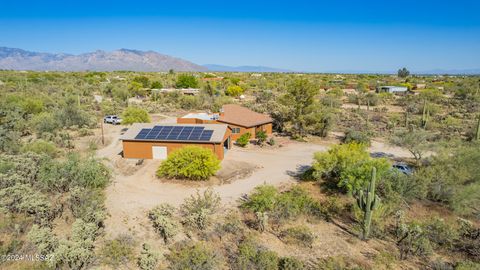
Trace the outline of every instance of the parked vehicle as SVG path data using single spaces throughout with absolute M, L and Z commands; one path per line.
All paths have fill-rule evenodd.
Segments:
M 397 163 L 392 166 L 394 170 L 395 169 L 398 170 L 403 173 L 407 175 L 412 175 L 413 173 L 413 169 L 409 166 L 406 164 L 401 163 Z
M 395 155 L 383 152 L 374 152 L 369 155 L 373 158 L 393 158 L 394 156 Z
M 108 115 L 104 117 L 104 123 L 107 123 L 115 125 L 121 124 L 122 120 L 121 118 L 116 115 Z

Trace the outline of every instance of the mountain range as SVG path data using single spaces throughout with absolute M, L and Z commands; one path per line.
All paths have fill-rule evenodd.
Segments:
M 52 53 L 43 53 L 27 51 L 14 48 L 0 47 L 0 69 L 25 70 L 35 70 L 40 71 L 44 70 L 57 71 L 82 71 L 86 70 L 99 71 L 113 71 L 118 70 L 141 71 L 167 71 L 171 69 L 178 71 L 207 71 L 207 68 L 193 63 L 186 60 L 162 54 L 152 51 L 142 51 L 125 49 L 121 49 L 109 52 L 98 50 L 93 52 L 76 55 L 60 53 L 56 54 Z
M 114 71 L 118 70 L 141 71 L 167 71 L 171 69 L 178 71 L 207 71 L 230 72 L 296 72 L 291 70 L 285 69 L 262 66 L 230 66 L 214 64 L 199 65 L 183 59 L 166 55 L 153 51 L 144 51 L 125 49 L 116 50 L 109 52 L 101 50 L 76 55 L 63 53 L 45 53 L 28 51 L 16 48 L 0 47 L 0 69 L 11 70 L 61 71 Z M 413 74 L 423 74 L 427 75 L 442 74 L 475 75 L 480 74 L 480 69 L 458 69 L 454 70 L 440 69 L 435 70 L 415 71 L 410 72 Z M 367 73 L 390 74 L 396 74 L 396 71 L 381 71 L 338 70 L 334 71 L 325 71 L 322 73 L 333 73 L 354 74 Z

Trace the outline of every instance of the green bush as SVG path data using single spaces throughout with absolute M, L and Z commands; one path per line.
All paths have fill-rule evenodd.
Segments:
M 171 178 L 180 178 L 192 180 L 207 180 L 209 177 L 214 175 L 220 168 L 220 162 L 213 152 L 208 149 L 196 146 L 187 146 L 172 152 L 165 161 L 164 160 L 157 171 L 157 176 L 161 177 L 163 176 Z
M 304 263 L 298 259 L 297 259 L 293 257 L 282 257 L 281 259 L 280 257 L 278 268 L 280 270 L 300 270 L 304 269 Z
M 260 131 L 256 133 L 256 138 L 259 145 L 263 145 L 266 141 L 267 140 L 267 136 L 266 132 L 262 131 Z
M 182 74 L 178 76 L 176 83 L 176 88 L 197 88 L 198 86 L 198 82 L 195 76 L 186 74 Z
M 440 218 L 434 218 L 429 221 L 424 225 L 426 234 L 431 243 L 435 244 L 436 246 L 443 247 L 448 249 L 452 247 L 454 242 L 457 240 L 458 236 L 457 230 Z
M 349 129 L 345 134 L 344 138 L 343 139 L 343 143 L 347 143 L 345 144 L 352 143 L 356 143 L 363 144 L 369 146 L 371 142 L 370 136 L 368 132 L 351 129 Z
M 231 268 L 236 269 L 240 269 L 244 270 L 255 269 L 276 270 L 278 269 L 279 261 L 278 255 L 274 252 L 266 249 L 260 246 L 255 243 L 255 239 L 248 238 L 241 242 L 238 246 L 238 252 Z
M 246 147 L 248 144 L 251 137 L 251 134 L 250 133 L 246 133 L 242 135 L 236 140 L 236 144 L 242 147 Z
M 25 153 L 27 152 L 31 152 L 39 154 L 45 154 L 53 158 L 57 156 L 58 154 L 58 150 L 56 146 L 53 143 L 45 141 L 41 139 L 40 139 L 24 145 L 21 149 L 21 151 Z
M 163 239 L 166 245 L 170 239 L 175 236 L 178 230 L 178 225 L 174 218 L 174 214 L 175 208 L 168 204 L 161 204 L 153 209 L 149 212 L 148 216 L 151 221 L 156 232 L 160 234 Z
M 308 247 L 312 247 L 313 243 L 315 239 L 315 235 L 313 233 L 308 227 L 304 226 L 297 226 L 295 227 L 291 227 L 281 232 L 279 236 L 281 240 L 288 244 L 293 244 Z
M 325 179 L 333 182 L 333 183 L 347 191 L 353 191 L 364 188 L 368 185 L 371 175 L 370 175 L 373 167 L 377 168 L 377 176 L 381 179 L 386 172 L 390 169 L 391 165 L 386 159 L 372 159 L 366 149 L 365 145 L 356 143 L 351 143 L 349 144 L 337 145 L 333 147 L 326 152 L 319 152 L 315 153 L 312 167 L 314 170 L 313 176 L 317 179 Z
M 147 123 L 151 122 L 150 117 L 146 111 L 140 108 L 134 107 L 129 107 L 123 112 L 122 117 L 122 124 L 126 125 L 134 123 Z
M 210 189 L 206 189 L 201 195 L 199 191 L 197 191 L 196 195 L 192 195 L 184 201 L 180 208 L 180 212 L 183 218 L 182 223 L 188 227 L 193 228 L 200 230 L 204 230 L 206 228 L 210 225 L 212 216 L 218 209 L 221 200 L 219 196 Z
M 198 243 L 190 244 L 182 243 L 175 247 L 170 249 L 170 253 L 166 257 L 169 263 L 169 269 L 175 270 L 196 269 L 206 270 L 213 269 L 220 269 L 222 261 L 219 255 L 210 247 L 206 243 L 200 242 L 196 242 Z
M 273 210 L 276 204 L 278 197 L 278 193 L 277 189 L 273 186 L 269 185 L 256 186 L 252 194 L 249 195 L 248 199 L 242 204 L 242 208 L 248 209 L 253 212 L 268 212 Z
M 237 97 L 243 94 L 244 90 L 243 88 L 237 85 L 231 85 L 229 86 L 228 86 L 226 91 L 224 92 L 229 96 Z

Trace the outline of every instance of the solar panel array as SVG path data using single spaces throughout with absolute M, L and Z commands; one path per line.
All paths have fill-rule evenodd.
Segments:
M 209 141 L 213 133 L 213 130 L 204 130 L 204 127 L 182 126 L 155 126 L 152 128 L 147 128 L 141 129 L 135 139 L 144 140 L 169 140 L 173 141 L 177 140 L 182 141 Z

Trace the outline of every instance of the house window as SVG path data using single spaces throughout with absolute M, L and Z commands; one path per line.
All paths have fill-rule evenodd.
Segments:
M 240 128 L 232 128 L 232 133 L 235 134 L 239 134 L 240 132 Z

